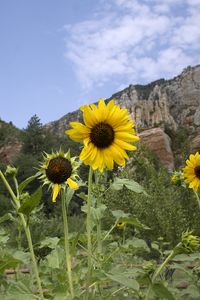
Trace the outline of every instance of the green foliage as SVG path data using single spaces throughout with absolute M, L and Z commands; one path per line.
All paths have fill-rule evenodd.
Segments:
M 8 123 L 4 122 L 5 121 L 0 120 L 0 147 L 3 146 L 4 146 L 10 143 L 14 143 L 12 142 L 15 141 L 21 138 L 21 134 L 20 130 L 15 127 L 12 123 L 13 122 Z
M 140 153 L 136 155 L 130 165 L 122 171 L 119 171 L 117 175 L 123 178 L 136 179 L 141 185 L 145 187 L 145 191 L 150 197 L 146 197 L 143 193 L 139 194 L 125 187 L 121 190 L 116 191 L 111 189 L 106 193 L 105 204 L 112 210 L 120 209 L 135 216 L 151 229 L 150 231 L 144 233 L 144 237 L 149 241 L 157 240 L 161 235 L 166 241 L 170 241 L 174 245 L 180 237 L 181 233 L 189 228 L 194 230 L 199 235 L 199 218 L 197 205 L 191 192 L 186 189 L 182 189 L 175 186 L 171 183 L 169 174 L 166 169 L 156 162 L 147 149 L 142 149 Z M 109 223 L 110 214 L 105 221 L 105 224 Z

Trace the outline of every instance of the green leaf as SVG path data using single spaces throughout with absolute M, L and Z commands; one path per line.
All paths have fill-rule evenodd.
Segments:
M 146 243 L 143 239 L 139 239 L 139 238 L 134 237 L 131 239 L 127 240 L 125 245 L 124 246 L 126 249 L 127 247 L 138 249 L 143 249 L 147 251 L 149 251 L 149 249 Z
M 147 196 L 149 196 L 148 195 L 144 189 L 140 184 L 133 180 L 131 180 L 124 178 L 125 179 L 119 178 L 115 178 L 114 182 L 111 185 L 111 189 L 118 190 L 124 189 L 123 188 L 124 186 L 128 189 L 136 193 L 142 193 Z
M 26 186 L 32 181 L 36 178 L 35 174 L 34 176 L 31 176 L 26 179 L 22 182 L 20 183 L 18 189 L 19 189 L 19 193 L 21 193 Z
M 73 196 L 75 191 L 73 189 L 69 188 L 67 189 L 66 198 L 66 206 L 68 206 Z
M 53 269 L 59 269 L 60 265 L 59 260 L 59 254 L 56 248 L 55 250 L 53 250 L 50 254 L 46 256 L 48 267 L 52 268 Z
M 10 221 L 15 221 L 15 220 L 11 213 L 8 213 L 6 214 L 1 217 L 0 218 L 0 224 L 4 222 L 10 220 L 8 221 L 12 220 Z
M 12 268 L 16 268 L 17 265 L 21 263 L 21 260 L 15 258 L 9 255 L 5 255 L 7 256 L 0 257 L 0 273 L 2 273 L 7 269 Z
M 38 205 L 40 200 L 42 196 L 42 191 L 41 187 L 39 187 L 34 194 L 33 194 L 29 197 L 27 199 L 21 206 L 18 211 L 21 213 L 26 214 L 24 215 L 29 215 L 34 208 Z
M 4 299 L 7 300 L 31 300 L 38 299 L 38 296 L 34 295 L 31 289 L 21 281 L 16 281 L 18 282 L 11 282 L 13 283 L 9 286 L 8 293 Z
M 175 299 L 171 292 L 161 283 L 154 283 L 152 286 L 152 288 L 154 292 L 158 297 L 169 300 L 175 300 Z
M 120 218 L 124 218 L 129 217 L 130 214 L 125 213 L 121 210 L 114 210 L 116 211 L 111 211 L 112 214 L 118 221 Z
M 41 242 L 39 248 L 48 247 L 52 249 L 55 249 L 58 244 L 58 242 L 61 240 L 57 237 L 47 237 L 42 241 Z
M 139 286 L 138 282 L 135 279 L 131 279 L 125 276 L 123 275 L 125 274 L 109 274 L 105 273 L 106 276 L 110 279 L 114 281 L 119 283 L 124 286 L 132 289 L 138 291 L 140 286 Z
M 81 199 L 86 202 L 87 200 L 87 195 L 84 193 L 82 192 L 78 194 L 75 194 Z
M 135 217 L 123 217 L 119 219 L 119 222 L 124 222 L 124 223 L 133 225 L 137 228 L 142 229 L 149 230 L 150 228 L 143 224 Z

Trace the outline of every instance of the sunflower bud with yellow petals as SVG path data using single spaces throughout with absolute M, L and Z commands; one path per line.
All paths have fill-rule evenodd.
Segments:
M 60 151 L 55 153 L 49 154 L 45 153 L 44 156 L 44 161 L 40 164 L 40 168 L 38 174 L 39 178 L 43 183 L 45 185 L 49 185 L 49 188 L 52 188 L 52 201 L 55 202 L 59 193 L 62 188 L 65 189 L 67 185 L 72 189 L 76 190 L 77 188 L 78 190 L 78 183 L 76 182 L 76 178 L 78 177 L 77 173 L 77 169 L 79 165 L 79 163 L 75 160 L 76 158 L 75 157 L 71 158 L 70 154 L 70 150 L 66 153 L 60 150 Z

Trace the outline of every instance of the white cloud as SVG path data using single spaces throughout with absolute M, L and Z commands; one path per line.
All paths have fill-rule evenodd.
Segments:
M 66 50 L 65 57 L 73 63 L 75 71 L 82 85 L 86 89 L 90 89 L 95 85 L 101 86 L 117 77 L 122 86 L 125 82 L 136 83 L 143 81 L 151 81 L 160 77 L 170 77 L 175 75 L 181 71 L 185 66 L 199 63 L 199 56 L 197 52 L 200 46 L 200 12 L 196 8 L 200 0 L 164 0 L 161 5 L 159 0 L 144 1 L 128 0 L 101 0 L 99 9 L 91 19 L 72 25 L 66 25 L 67 36 L 66 41 Z M 179 6 L 185 4 L 180 8 Z

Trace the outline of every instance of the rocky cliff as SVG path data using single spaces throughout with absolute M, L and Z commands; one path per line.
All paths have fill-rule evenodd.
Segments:
M 121 106 L 127 108 L 136 124 L 136 131 L 140 134 L 141 138 L 157 155 L 170 170 L 173 168 L 174 164 L 173 154 L 170 147 L 170 140 L 166 133 L 176 131 L 179 127 L 188 129 L 190 135 L 191 151 L 200 149 L 200 65 L 193 67 L 188 67 L 178 76 L 170 80 L 161 79 L 146 85 L 131 85 L 125 89 L 113 95 L 107 100 L 112 99 Z M 48 129 L 56 134 L 63 135 L 65 130 L 69 127 L 69 122 L 74 120 L 78 121 L 81 120 L 81 114 L 79 110 L 66 115 L 60 119 L 46 125 Z M 158 126 L 160 130 L 155 130 Z M 144 133 L 147 129 L 149 132 Z
M 174 137 L 176 132 L 181 128 L 186 129 L 188 133 L 187 138 L 191 152 L 200 150 L 200 65 L 193 67 L 188 67 L 178 76 L 170 80 L 161 79 L 146 85 L 131 85 L 123 90 L 114 94 L 107 100 L 114 99 L 120 106 L 128 109 L 136 125 L 136 131 L 140 136 L 143 143 L 147 144 L 150 149 L 155 152 L 157 156 L 170 171 L 174 166 L 174 154 L 171 148 L 171 141 L 169 136 Z M 82 111 L 78 110 L 67 114 L 60 119 L 46 124 L 44 128 L 51 132 L 56 136 L 64 136 L 65 130 L 69 128 L 69 121 L 81 121 L 82 117 Z M 8 164 L 21 149 L 21 144 L 19 139 L 15 140 L 12 139 L 3 145 L 0 144 L 0 159 Z M 0 134 L 8 136 L 4 127 L 6 122 L 0 121 Z M 15 145 L 12 145 L 12 140 Z M 5 136 L 3 140 L 5 141 Z M 180 149 L 179 156 L 181 151 Z

